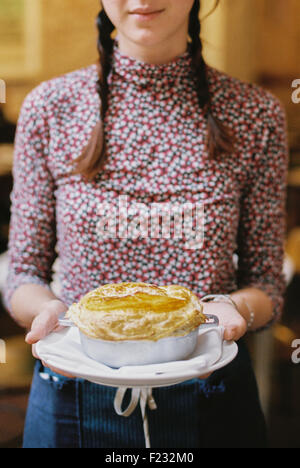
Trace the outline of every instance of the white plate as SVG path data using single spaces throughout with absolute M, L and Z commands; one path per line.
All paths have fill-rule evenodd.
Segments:
M 52 334 L 37 343 L 36 350 L 40 358 L 48 365 L 61 371 L 97 384 L 115 387 L 140 388 L 169 386 L 210 373 L 225 366 L 235 358 L 238 352 L 238 348 L 235 342 L 223 342 L 221 357 L 218 334 L 212 333 L 198 337 L 196 350 L 188 359 L 169 363 L 139 366 L 123 367 L 119 369 L 114 369 L 93 360 L 84 354 L 81 347 L 78 328 L 72 327 Z

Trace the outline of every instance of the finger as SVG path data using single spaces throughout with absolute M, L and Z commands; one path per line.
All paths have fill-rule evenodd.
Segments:
M 51 331 L 56 332 L 58 332 L 64 329 L 66 329 L 66 327 L 59 325 L 58 325 Z
M 199 380 L 206 379 L 211 375 L 212 375 L 212 372 L 210 373 L 209 373 L 202 375 L 197 378 L 201 379 Z
M 48 327 L 45 328 L 39 325 L 34 327 L 34 329 L 29 332 L 28 333 L 25 338 L 26 343 L 31 344 L 35 344 L 39 341 L 44 338 L 52 331 L 58 332 L 64 329 L 64 327 L 58 325 L 52 330 L 49 326 L 50 330 L 48 332 L 47 329 Z
M 54 367 L 50 366 L 49 366 L 45 363 L 43 362 L 44 367 L 47 367 L 53 371 L 53 372 L 68 378 L 73 378 L 71 379 L 77 378 L 71 374 L 68 373 L 64 371 L 62 371 Z
M 71 379 L 77 378 L 71 374 L 68 373 L 60 370 L 54 367 L 50 366 L 43 360 L 41 360 L 42 365 L 46 368 L 48 368 L 54 372 L 68 378 L 73 378 Z M 40 358 L 36 352 L 36 347 L 34 344 L 32 347 L 32 352 L 34 357 L 38 359 L 40 359 Z
M 232 341 L 233 337 L 232 339 L 233 336 L 232 331 L 229 329 L 225 329 L 224 332 L 224 340 L 227 341 Z
M 44 332 L 39 330 L 32 330 L 26 335 L 25 339 L 26 343 L 31 344 L 35 344 L 41 339 L 45 336 Z
M 239 337 L 239 330 L 236 328 L 238 327 L 230 326 L 228 327 L 226 327 L 224 333 L 224 340 L 227 341 L 233 341 L 238 339 Z
M 46 313 L 42 313 L 35 318 L 32 325 L 31 331 L 26 335 L 25 341 L 29 344 L 34 344 L 49 334 L 57 325 L 58 320 L 56 315 L 52 314 Z

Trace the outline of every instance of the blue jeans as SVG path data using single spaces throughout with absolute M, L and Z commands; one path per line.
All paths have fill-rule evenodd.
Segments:
M 194 379 L 173 386 L 153 389 L 153 395 L 158 407 L 155 411 L 147 408 L 151 443 L 151 448 L 260 448 L 267 447 L 266 427 L 259 400 L 255 378 L 246 346 L 241 340 L 239 344 L 239 353 L 235 360 L 227 366 L 215 372 L 206 380 Z M 71 379 L 60 376 L 45 368 L 37 361 L 34 374 L 27 412 L 24 434 L 24 448 L 140 448 L 145 446 L 141 414 L 138 406 L 129 418 L 116 415 L 113 405 L 116 389 L 91 383 L 81 379 Z

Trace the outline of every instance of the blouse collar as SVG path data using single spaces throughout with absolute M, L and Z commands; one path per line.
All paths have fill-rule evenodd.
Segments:
M 146 87 L 150 85 L 163 87 L 172 84 L 177 81 L 181 81 L 191 77 L 192 69 L 192 58 L 188 46 L 187 50 L 170 61 L 162 64 L 153 64 L 136 59 L 123 53 L 119 50 L 117 40 L 115 40 L 113 45 L 112 62 L 112 72 L 122 77 L 125 81 L 133 83 L 142 87 Z

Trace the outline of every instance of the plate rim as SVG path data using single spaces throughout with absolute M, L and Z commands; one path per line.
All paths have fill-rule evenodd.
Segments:
M 139 374 L 134 377 L 126 375 L 119 374 L 93 375 L 90 373 L 76 372 L 76 370 L 67 369 L 49 359 L 40 356 L 40 359 L 50 366 L 55 368 L 60 371 L 73 374 L 75 378 L 86 380 L 99 385 L 115 387 L 140 388 L 169 386 L 174 385 L 196 378 L 200 379 L 201 373 L 195 370 L 186 371 L 183 378 L 182 371 L 174 371 L 167 374 L 152 375 L 146 374 Z M 238 346 L 236 342 L 223 340 L 223 350 L 221 358 L 212 365 L 203 367 L 203 375 L 213 372 L 227 365 L 234 360 L 238 353 Z M 38 355 L 42 354 L 39 350 L 40 345 L 45 340 L 54 334 L 53 333 L 42 340 L 39 341 L 36 346 L 36 351 Z M 231 349 L 231 353 L 223 359 L 224 353 L 224 347 Z M 62 333 L 60 332 L 55 332 L 56 336 Z

